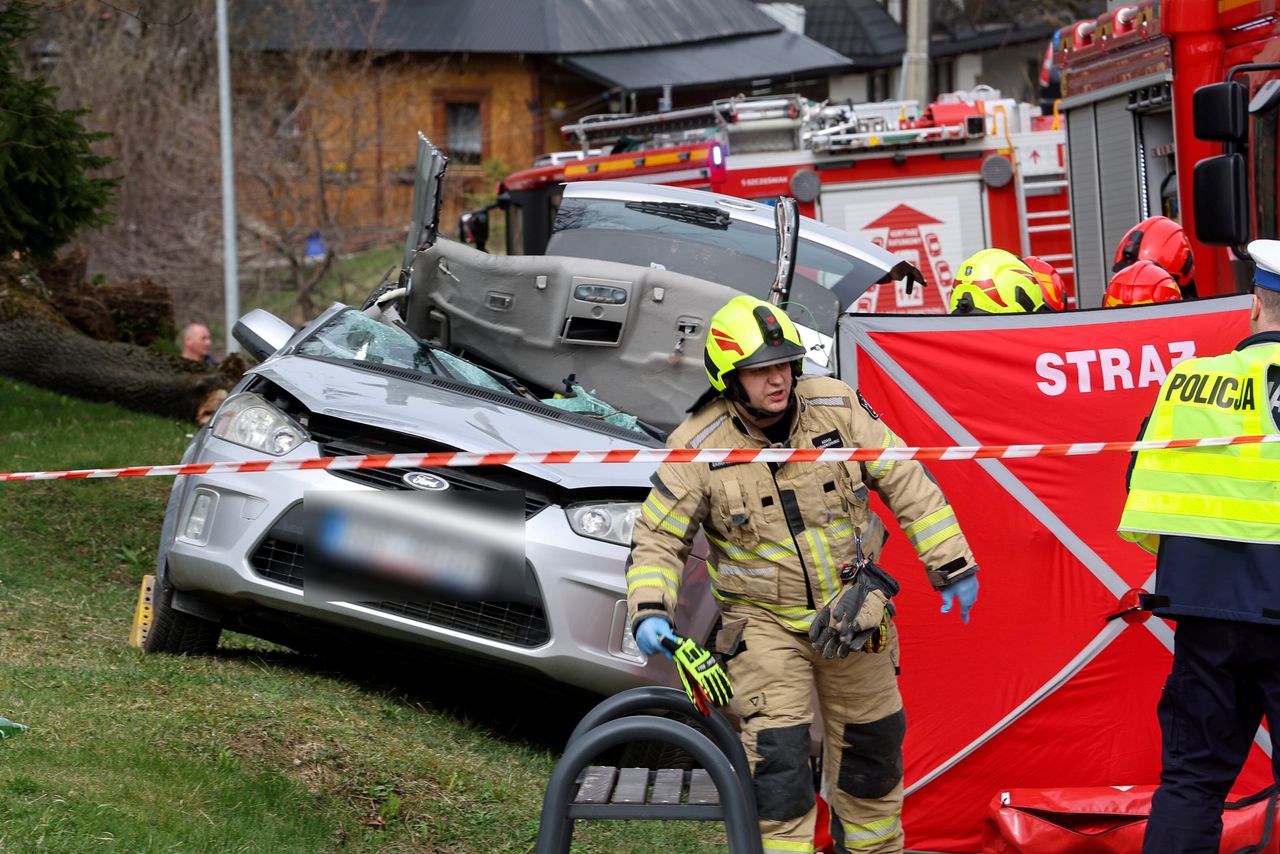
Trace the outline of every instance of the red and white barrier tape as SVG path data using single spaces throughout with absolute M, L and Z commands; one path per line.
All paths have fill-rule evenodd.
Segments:
M 746 449 L 631 449 L 600 451 L 500 452 L 491 453 L 445 452 L 362 455 L 283 460 L 275 459 L 63 471 L 0 473 L 0 481 L 105 478 L 240 473 L 321 469 L 326 470 L 602 463 L 692 463 L 809 462 L 1004 459 L 1090 455 L 1101 453 L 1280 442 L 1280 435 L 1269 435 L 1151 441 L 932 447 L 794 449 L 782 448 Z

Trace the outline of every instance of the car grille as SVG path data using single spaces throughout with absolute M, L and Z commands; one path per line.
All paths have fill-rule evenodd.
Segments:
M 496 490 L 518 490 L 524 493 L 525 519 L 530 518 L 551 504 L 553 498 L 545 492 L 546 483 L 509 468 L 478 469 L 405 467 L 397 468 L 346 470 L 328 470 L 331 475 L 382 490 L 414 490 L 402 480 L 404 475 L 411 472 L 428 473 L 447 481 L 452 489 L 469 492 Z M 446 452 L 456 449 L 424 439 L 325 416 L 313 416 L 308 428 L 319 445 L 322 456 Z
M 434 601 L 417 603 L 379 602 L 363 602 L 359 604 L 387 613 L 399 615 L 421 622 L 515 645 L 533 647 L 547 642 L 549 635 L 544 610 L 540 607 L 523 603 Z M 302 544 L 268 535 L 251 555 L 250 561 L 257 575 L 299 589 L 304 587 L 304 548 Z

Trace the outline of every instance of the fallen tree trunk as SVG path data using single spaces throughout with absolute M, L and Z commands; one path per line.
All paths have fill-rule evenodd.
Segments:
M 5 269 L 0 277 L 0 374 L 48 389 L 91 401 L 112 402 L 133 410 L 202 423 L 243 373 L 246 364 L 238 357 L 228 358 L 218 370 L 190 360 L 121 341 L 104 340 L 82 333 L 83 323 L 74 324 L 57 307 L 63 303 L 82 308 L 89 303 L 75 300 L 65 281 L 48 288 L 36 277 Z M 133 307 L 155 304 L 160 321 L 150 321 L 148 311 L 121 311 L 122 325 L 142 323 L 149 328 L 163 326 L 164 310 L 173 313 L 167 292 L 153 298 L 147 295 L 148 283 L 137 283 L 103 293 L 114 298 L 117 292 L 132 298 Z M 117 324 L 106 316 L 103 320 L 114 328 Z
M 65 394 L 89 400 L 116 403 L 132 410 L 193 421 L 210 396 L 232 386 L 236 379 L 192 361 L 159 353 L 134 345 L 93 339 L 47 317 L 27 314 L 0 321 L 0 374 Z

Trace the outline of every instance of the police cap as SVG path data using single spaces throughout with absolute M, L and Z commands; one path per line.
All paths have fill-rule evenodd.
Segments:
M 1280 240 L 1254 240 L 1247 245 L 1248 253 L 1255 263 L 1255 269 L 1253 281 L 1256 286 L 1270 290 L 1280 292 Z

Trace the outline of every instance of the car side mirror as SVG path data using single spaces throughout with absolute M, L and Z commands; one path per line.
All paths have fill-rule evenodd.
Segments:
M 489 223 L 488 208 L 467 211 L 461 214 L 459 221 L 459 233 L 462 240 L 481 251 L 485 251 L 485 247 L 489 234 Z
M 1195 236 L 1200 242 L 1212 245 L 1238 246 L 1248 242 L 1249 222 L 1247 172 L 1244 156 L 1237 152 L 1205 159 L 1196 164 L 1193 173 Z
M 1245 86 L 1235 80 L 1198 87 L 1193 94 L 1193 124 L 1195 136 L 1201 140 L 1227 142 L 1243 142 L 1247 136 L 1247 91 Z
M 283 347 L 294 335 L 296 330 L 289 323 L 262 309 L 254 309 L 240 318 L 233 328 L 233 336 L 245 349 L 251 355 L 260 362 L 264 361 Z

